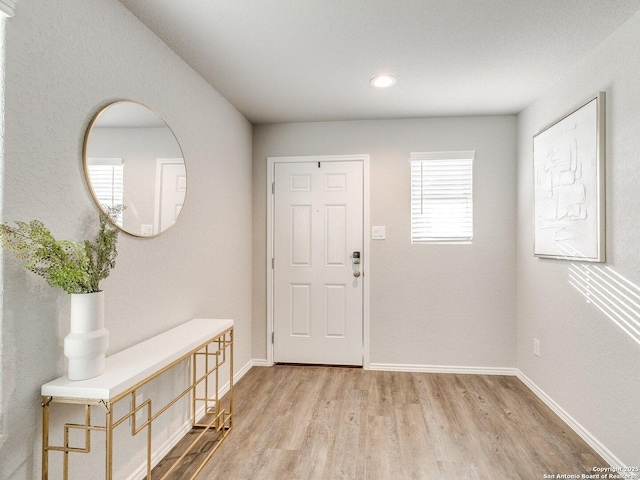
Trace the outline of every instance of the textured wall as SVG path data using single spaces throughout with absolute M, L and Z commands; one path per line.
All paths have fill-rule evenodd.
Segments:
M 515 367 L 515 228 L 516 122 L 513 116 L 401 120 L 310 123 L 267 125 L 254 127 L 254 203 L 253 348 L 254 358 L 266 358 L 266 160 L 269 156 L 370 153 L 371 225 L 385 225 L 387 240 L 371 242 L 371 266 L 367 276 L 371 282 L 371 363 L 491 367 Z M 438 150 L 477 150 L 474 168 L 474 209 L 475 229 L 473 245 L 410 245 L 410 195 L 409 152 Z
M 518 298 L 518 367 L 616 456 L 629 466 L 640 466 L 640 414 L 638 408 L 640 393 L 640 333 L 633 339 L 593 304 L 588 304 L 583 296 L 569 284 L 569 270 L 581 264 L 575 262 L 533 258 L 533 199 L 532 136 L 539 130 L 590 98 L 599 91 L 607 92 L 607 150 L 606 165 L 607 263 L 588 267 L 593 270 L 608 267 L 636 285 L 640 284 L 638 212 L 640 208 L 639 184 L 640 138 L 640 55 L 640 13 L 638 13 L 572 70 L 570 74 L 518 116 Z M 611 289 L 606 295 L 614 309 L 630 302 Z M 533 356 L 533 337 L 541 341 L 541 358 Z M 631 300 L 640 290 L 628 284 L 629 291 L 622 290 Z M 635 321 L 640 323 L 640 316 L 635 314 Z
M 162 115 L 172 127 L 184 150 L 189 178 L 189 193 L 177 226 L 156 239 L 139 239 L 124 235 L 120 237 L 117 267 L 102 286 L 106 293 L 106 325 L 111 334 L 110 355 L 194 317 L 234 318 L 237 322 L 236 357 L 239 368 L 251 358 L 250 318 L 251 274 L 251 124 L 132 15 L 117 0 L 19 0 L 15 17 L 7 21 L 5 172 L 3 220 L 41 219 L 60 237 L 78 240 L 87 236 L 86 221 L 97 213 L 84 180 L 81 157 L 84 130 L 95 113 L 108 102 L 128 98 L 145 103 Z M 68 295 L 50 288 L 39 278 L 22 270 L 17 262 L 5 256 L 3 273 L 4 305 L 2 313 L 2 399 L 0 424 L 4 441 L 0 448 L 0 479 L 31 480 L 39 476 L 40 449 L 39 386 L 65 372 L 62 341 L 68 330 Z

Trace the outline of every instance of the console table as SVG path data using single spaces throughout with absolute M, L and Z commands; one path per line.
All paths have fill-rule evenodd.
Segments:
M 113 479 L 114 429 L 123 424 L 129 424 L 132 437 L 146 429 L 146 479 L 151 480 L 152 429 L 153 421 L 186 395 L 191 395 L 191 427 L 203 430 L 161 479 L 167 478 L 175 467 L 188 455 L 201 437 L 208 431 L 215 430 L 220 433 L 215 444 L 190 478 L 194 479 L 232 429 L 233 403 L 233 320 L 195 319 L 107 358 L 105 372 L 101 375 L 87 380 L 71 381 L 66 377 L 61 377 L 42 386 L 42 479 L 49 479 L 49 452 L 62 452 L 62 476 L 67 480 L 69 473 L 69 453 L 90 453 L 92 431 L 105 432 L 105 479 Z M 157 407 L 151 394 L 138 405 L 138 389 L 189 358 L 190 362 L 188 387 L 167 402 Z M 63 445 L 51 445 L 49 441 L 51 408 L 55 404 L 74 404 L 84 406 L 84 423 L 64 423 Z M 104 422 L 97 425 L 91 419 L 91 406 L 99 406 L 104 413 Z M 84 446 L 70 446 L 70 434 L 71 430 L 79 430 L 84 439 Z M 219 369 L 226 363 L 229 369 L 228 389 L 219 383 Z M 118 405 L 118 412 L 127 411 L 116 418 L 114 408 Z M 207 420 L 195 417 L 204 414 Z

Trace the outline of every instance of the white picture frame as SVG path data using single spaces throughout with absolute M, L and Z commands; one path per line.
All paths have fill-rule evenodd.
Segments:
M 538 133 L 533 138 L 534 198 L 534 256 L 575 261 L 605 262 L 605 92 L 600 93 Z

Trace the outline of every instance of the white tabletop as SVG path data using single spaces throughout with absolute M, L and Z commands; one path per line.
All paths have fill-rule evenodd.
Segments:
M 79 381 L 71 381 L 65 375 L 42 386 L 41 395 L 47 396 L 97 400 L 108 400 L 113 398 L 177 360 L 204 343 L 233 326 L 233 320 L 225 319 L 194 319 L 107 358 L 105 373 L 93 378 Z

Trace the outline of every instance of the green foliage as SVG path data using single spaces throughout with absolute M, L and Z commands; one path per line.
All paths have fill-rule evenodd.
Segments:
M 65 240 L 56 240 L 42 222 L 35 220 L 28 222 L 16 222 L 15 228 L 4 223 L 0 225 L 0 245 L 13 253 L 16 258 L 23 261 L 24 268 L 44 278 L 50 286 L 61 288 L 68 293 L 91 293 L 99 291 L 99 282 L 109 275 L 111 269 L 115 267 L 116 249 L 118 230 L 109 223 L 109 218 L 116 219 L 124 207 L 120 205 L 113 207 L 104 207 L 107 213 L 100 213 L 100 227 L 94 242 L 86 240 L 82 243 Z

